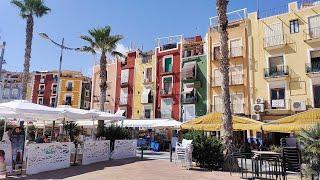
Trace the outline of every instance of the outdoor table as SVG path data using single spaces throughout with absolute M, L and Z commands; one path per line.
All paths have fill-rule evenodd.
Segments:
M 263 172 L 263 163 L 265 163 L 265 172 L 266 177 L 271 175 L 273 178 L 274 172 L 277 179 L 282 173 L 283 176 L 283 170 L 281 158 L 281 153 L 274 152 L 270 151 L 251 151 L 255 154 L 254 155 L 252 158 L 252 169 L 253 177 L 256 178 L 262 178 Z M 268 167 L 266 166 L 269 165 Z

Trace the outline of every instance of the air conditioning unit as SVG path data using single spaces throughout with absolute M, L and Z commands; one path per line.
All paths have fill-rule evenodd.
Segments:
M 253 107 L 253 111 L 256 112 L 264 112 L 264 104 L 254 104 Z
M 264 103 L 264 99 L 260 97 L 259 97 L 257 98 L 256 99 L 256 104 L 263 104 Z
M 252 114 L 251 116 L 251 120 L 252 119 L 259 121 L 261 120 L 261 118 L 260 114 Z
M 305 111 L 306 110 L 306 106 L 305 101 L 295 101 L 292 103 L 292 107 L 293 111 Z

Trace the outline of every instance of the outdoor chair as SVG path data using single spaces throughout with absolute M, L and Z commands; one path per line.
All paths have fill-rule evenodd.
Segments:
M 184 139 L 183 138 L 182 143 L 178 143 L 177 141 L 175 148 L 175 165 L 178 161 L 180 163 L 182 167 L 186 167 L 188 169 L 192 168 L 192 152 L 193 148 L 192 144 L 192 140 L 188 140 Z
M 301 161 L 300 150 L 297 148 L 288 147 L 284 147 L 283 149 L 282 156 L 283 154 L 284 168 L 285 172 L 289 171 L 292 172 L 300 173 L 301 176 Z

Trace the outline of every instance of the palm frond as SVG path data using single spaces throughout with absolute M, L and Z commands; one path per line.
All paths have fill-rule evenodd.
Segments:
M 125 55 L 120 52 L 116 51 L 112 51 L 110 54 L 112 55 L 110 56 L 117 57 L 125 57 Z
M 84 46 L 80 48 L 80 51 L 87 52 L 94 54 L 96 54 L 96 50 L 92 47 L 88 46 Z

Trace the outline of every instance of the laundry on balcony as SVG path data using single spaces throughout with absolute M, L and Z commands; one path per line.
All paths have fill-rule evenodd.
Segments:
M 149 103 L 149 96 L 151 92 L 151 89 L 147 88 L 145 88 L 142 93 L 141 98 L 141 103 Z

